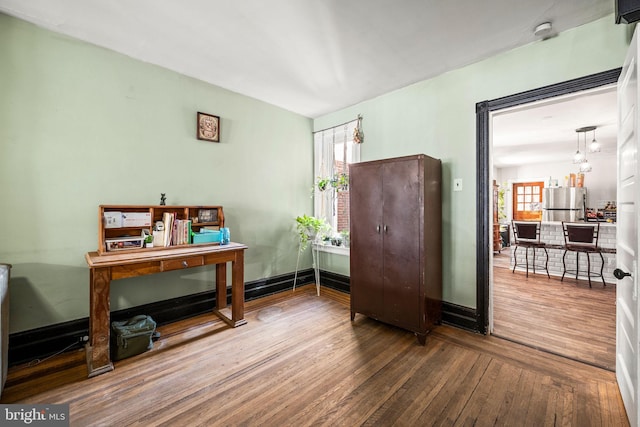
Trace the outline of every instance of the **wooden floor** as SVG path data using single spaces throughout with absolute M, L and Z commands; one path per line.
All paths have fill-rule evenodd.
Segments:
M 116 370 L 87 380 L 82 352 L 67 353 L 32 368 L 11 368 L 1 403 L 69 403 L 71 426 L 231 426 L 292 426 L 321 425 L 429 426 L 434 425 L 474 426 L 628 426 L 613 373 L 493 337 L 484 336 L 443 325 L 428 336 L 426 347 L 419 346 L 411 333 L 357 315 L 355 321 L 349 321 L 348 296 L 323 289 L 320 297 L 315 296 L 315 288 L 308 285 L 297 290 L 247 303 L 247 324 L 232 330 L 211 314 L 161 327 L 162 337 L 150 352 L 115 363 Z
M 527 278 L 524 272 L 512 272 L 508 267 L 502 268 L 500 263 L 495 263 L 493 292 L 494 304 L 494 335 L 508 339 L 611 370 L 615 371 L 616 307 L 616 299 L 615 285 L 602 286 L 602 282 L 594 281 L 591 289 L 586 281 L 566 277 L 564 281 L 554 276 L 547 278 L 546 274 L 530 274 Z

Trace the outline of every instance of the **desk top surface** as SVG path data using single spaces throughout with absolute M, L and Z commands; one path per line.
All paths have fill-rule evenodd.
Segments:
M 132 251 L 111 253 L 100 255 L 97 251 L 89 252 L 85 255 L 86 263 L 91 267 L 100 267 L 149 261 L 156 261 L 195 255 L 216 253 L 233 252 L 247 249 L 246 245 L 239 243 L 232 242 L 225 245 L 194 245 L 175 247 L 159 248 L 155 248 L 147 250 L 142 250 L 138 252 Z

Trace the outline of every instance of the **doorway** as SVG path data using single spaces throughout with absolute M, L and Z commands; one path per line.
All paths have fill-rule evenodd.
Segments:
M 499 226 L 506 229 L 512 221 L 543 221 L 542 209 L 548 203 L 542 198 L 551 191 L 547 187 L 572 185 L 568 175 L 579 172 L 580 164 L 572 163 L 576 149 L 576 130 L 590 123 L 599 130 L 597 142 L 600 151 L 588 154 L 584 139 L 580 140 L 580 148 L 592 165 L 592 171 L 579 176 L 590 185 L 585 189 L 597 208 L 599 199 L 616 200 L 615 174 L 617 146 L 617 94 L 615 85 L 607 85 L 602 87 L 522 105 L 492 114 L 491 145 L 492 179 L 498 181 L 503 188 L 505 202 L 500 207 L 511 207 L 498 214 L 504 219 Z M 551 246 L 544 249 L 517 249 L 507 246 L 499 253 L 493 252 L 492 289 L 490 300 L 492 308 L 492 320 L 489 332 L 495 336 L 610 370 L 615 369 L 615 286 L 589 288 L 588 282 L 568 277 L 561 281 L 562 262 L 558 263 L 564 252 L 557 247 L 563 238 L 561 228 L 551 225 L 548 214 L 540 227 L 542 241 Z M 517 259 L 523 266 L 528 254 L 529 273 L 509 270 L 510 261 Z M 550 277 L 546 272 L 547 266 L 551 269 Z M 557 202 L 561 200 L 557 197 L 550 200 Z M 551 263 L 545 262 L 550 254 Z
M 512 216 L 513 220 L 520 221 L 540 221 L 542 218 L 541 205 L 544 182 L 540 181 L 534 182 L 521 182 L 512 184 L 512 192 L 511 202 L 513 215 Z
M 489 184 L 493 178 L 492 167 L 491 129 L 490 125 L 491 115 L 502 110 L 519 106 L 530 103 L 597 88 L 602 86 L 616 84 L 621 69 L 616 69 L 594 75 L 498 99 L 477 104 L 477 196 L 478 216 L 477 239 L 478 243 L 477 258 L 477 306 L 478 328 L 482 333 L 490 333 L 492 325 L 491 304 L 491 284 L 494 278 L 492 268 L 491 233 L 491 188 Z

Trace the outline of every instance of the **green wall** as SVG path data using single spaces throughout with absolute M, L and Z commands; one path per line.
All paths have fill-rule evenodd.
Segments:
M 160 193 L 167 193 L 167 204 L 222 204 L 233 241 L 247 243 L 245 281 L 294 272 L 297 258 L 297 238 L 294 231 L 294 217 L 313 211 L 308 189 L 312 186 L 312 120 L 282 109 L 122 55 L 42 29 L 0 13 L 0 165 L 2 212 L 0 224 L 0 262 L 12 264 L 10 330 L 16 332 L 89 316 L 89 273 L 83 255 L 97 248 L 98 204 L 159 204 Z M 205 267 L 184 272 L 175 272 L 112 282 L 112 304 L 114 310 L 211 289 L 214 281 L 214 269 Z M 196 140 L 195 125 L 197 110 L 221 116 L 221 140 L 220 144 Z M 301 262 L 303 269 L 311 266 L 309 252 Z
M 443 161 L 443 296 L 445 301 L 473 308 L 476 304 L 476 152 L 475 109 L 476 103 L 588 75 L 622 66 L 628 43 L 628 27 L 615 25 L 612 15 L 583 26 L 564 32 L 549 40 L 536 42 L 370 100 L 316 119 L 313 126 L 317 130 L 347 121 L 362 113 L 365 138 L 361 148 L 362 161 L 422 153 L 439 158 Z M 324 255 L 322 267 L 341 274 L 348 274 L 348 263 L 334 255 Z M 452 192 L 452 181 L 455 177 L 463 179 L 463 191 Z
M 475 308 L 475 196 L 475 103 L 621 66 L 628 42 L 627 27 L 614 25 L 613 15 L 542 41 L 479 62 L 316 119 L 311 120 L 261 102 L 95 46 L 44 30 L 0 13 L 0 198 L 3 207 L 0 225 L 0 261 L 13 264 L 11 286 L 11 333 L 88 316 L 88 272 L 83 254 L 96 249 L 98 204 L 157 204 L 161 192 L 167 193 L 168 204 L 222 204 L 234 240 L 248 244 L 245 267 L 247 281 L 294 272 L 298 248 L 292 220 L 298 215 L 312 212 L 312 131 L 342 123 L 362 114 L 365 139 L 362 149 L 362 161 L 424 152 L 443 160 L 444 298 L 449 302 Z M 112 306 L 114 310 L 211 289 L 214 275 L 211 267 L 112 282 Z M 222 116 L 220 144 L 195 139 L 195 113 L 199 111 Z M 348 256 L 321 254 L 321 268 L 349 275 Z M 463 178 L 463 191 L 452 193 L 452 178 Z M 309 250 L 300 264 L 303 269 L 311 265 Z

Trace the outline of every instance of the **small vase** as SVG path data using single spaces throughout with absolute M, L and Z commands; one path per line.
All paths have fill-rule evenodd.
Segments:
M 220 228 L 220 243 L 221 245 L 225 245 L 230 243 L 230 233 L 229 228 L 224 227 L 226 228 Z

